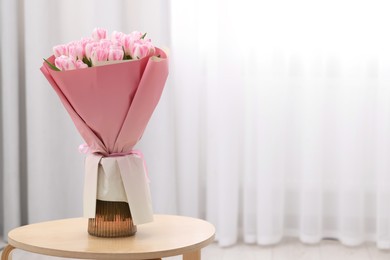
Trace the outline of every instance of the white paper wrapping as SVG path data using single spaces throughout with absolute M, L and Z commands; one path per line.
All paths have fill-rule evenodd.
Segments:
M 133 221 L 135 225 L 143 224 L 153 221 L 153 214 L 151 198 L 149 186 L 144 167 L 143 160 L 136 155 L 130 155 L 114 157 L 104 157 L 92 154 L 87 156 L 85 164 L 84 204 L 84 217 L 91 218 L 95 218 L 96 206 L 96 199 L 107 201 L 119 201 L 128 202 L 131 212 Z
M 98 167 L 98 172 L 97 195 L 97 199 L 107 201 L 119 201 L 128 202 L 121 175 L 117 162 L 116 158 L 109 157 L 107 158 L 102 158 Z

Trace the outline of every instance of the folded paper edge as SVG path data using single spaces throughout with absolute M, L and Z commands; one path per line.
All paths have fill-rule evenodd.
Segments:
M 162 94 L 168 75 L 169 71 L 168 64 L 168 58 L 166 57 L 159 61 L 155 61 L 149 60 L 146 66 L 138 87 L 133 99 L 131 106 L 130 106 L 123 124 L 115 142 L 115 149 L 119 150 L 118 143 L 124 144 L 122 147 L 124 151 L 132 149 L 142 135 L 154 111 L 157 106 Z M 142 125 L 145 125 L 142 130 L 142 132 L 139 128 L 140 133 L 140 137 L 136 140 L 127 140 L 125 136 L 124 136 L 127 131 L 134 128 L 134 124 L 131 123 L 135 121 L 139 122 L 143 121 Z M 143 118 L 136 112 L 139 110 L 137 106 L 142 105 L 144 102 L 145 95 L 148 97 L 148 102 L 154 103 L 149 107 L 148 115 Z M 154 87 L 153 92 L 153 97 L 150 97 L 151 88 L 146 82 L 148 81 L 148 77 L 152 77 L 157 78 L 156 81 L 158 85 Z
M 121 175 L 130 209 L 133 221 L 135 225 L 144 224 L 153 221 L 153 213 L 151 197 L 149 186 L 144 168 L 143 159 L 137 157 L 133 155 L 128 155 L 130 156 L 118 157 L 117 162 L 120 169 Z
M 40 69 L 56 93 L 64 107 L 68 113 L 72 120 L 75 126 L 82 137 L 87 143 L 92 144 L 97 144 L 97 147 L 93 147 L 97 150 L 95 151 L 107 155 L 107 149 L 102 142 L 80 116 L 75 110 L 72 106 L 67 98 L 61 90 L 50 73 L 48 66 L 45 63 Z
M 103 156 L 99 156 L 91 154 L 86 157 L 85 164 L 85 168 L 84 191 L 84 198 L 83 203 L 84 213 L 84 217 L 89 218 L 95 218 L 96 210 L 97 189 L 98 177 L 98 170 L 99 164 Z

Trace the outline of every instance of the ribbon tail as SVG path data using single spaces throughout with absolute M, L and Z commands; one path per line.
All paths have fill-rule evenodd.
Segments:
M 85 169 L 84 192 L 84 199 L 83 203 L 84 207 L 84 217 L 89 218 L 95 218 L 96 210 L 97 187 L 98 181 L 98 169 L 100 161 L 103 156 L 97 156 L 92 154 L 87 156 L 85 164 Z
M 135 225 L 147 223 L 153 221 L 153 213 L 151 196 L 148 182 L 146 176 L 143 159 L 135 156 L 125 156 L 121 157 L 117 157 L 117 161 L 125 190 L 133 221 Z

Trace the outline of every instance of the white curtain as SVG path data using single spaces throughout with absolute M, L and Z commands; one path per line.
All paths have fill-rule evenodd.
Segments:
M 4 235 L 11 228 L 22 224 L 58 218 L 81 216 L 84 157 L 76 151 L 82 140 L 58 99 L 39 71 L 43 57 L 50 55 L 51 46 L 88 35 L 95 26 L 122 31 L 145 30 L 158 46 L 168 46 L 171 55 L 170 74 L 163 96 L 138 147 L 144 152 L 152 181 L 151 186 L 154 206 L 157 213 L 179 214 L 204 218 L 216 225 L 218 242 L 223 246 L 233 245 L 241 237 L 245 242 L 266 245 L 278 243 L 283 236 L 296 236 L 306 243 L 315 243 L 326 237 L 336 238 L 346 245 L 357 245 L 367 240 L 375 241 L 379 248 L 390 249 L 390 87 L 390 40 L 385 28 L 390 21 L 387 2 L 378 0 L 278 1 L 220 0 L 154 1 L 96 0 L 55 2 L 47 0 L 25 1 L 1 0 L 1 112 L 2 158 L 0 227 Z
M 245 242 L 263 245 L 277 244 L 285 235 L 297 236 L 305 243 L 315 243 L 326 237 L 336 238 L 346 245 L 357 245 L 368 240 L 376 241 L 378 248 L 390 248 L 390 167 L 389 162 L 390 84 L 390 38 L 384 27 L 390 20 L 386 12 L 390 5 L 383 1 L 199 1 L 173 2 L 171 16 L 171 30 L 173 65 L 173 85 L 177 107 L 180 112 L 176 111 L 177 165 L 178 176 L 183 180 L 178 187 L 180 191 L 188 191 L 194 183 L 199 185 L 200 195 L 186 193 L 205 215 L 217 228 L 217 238 L 221 246 L 234 244 L 241 234 Z M 188 171 L 199 173 L 197 178 Z

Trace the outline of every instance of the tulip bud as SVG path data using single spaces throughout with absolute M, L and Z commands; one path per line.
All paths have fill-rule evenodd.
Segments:
M 134 31 L 130 33 L 130 37 L 135 41 L 140 40 L 143 35 L 144 34 L 138 31 Z
M 85 56 L 89 59 L 91 58 L 91 54 L 93 49 L 98 46 L 99 46 L 99 43 L 97 42 L 89 42 L 91 43 L 87 43 L 85 47 Z
M 152 44 L 150 39 L 146 40 L 145 40 L 144 44 L 148 47 L 149 51 L 149 55 L 151 56 L 154 55 L 155 51 L 155 48 L 153 44 Z
M 57 57 L 61 57 L 59 56 L 64 55 L 68 56 L 68 46 L 64 44 L 60 45 L 57 45 L 53 47 L 53 52 L 56 58 Z
M 99 41 L 99 46 L 106 49 L 109 49 L 112 44 L 112 41 L 107 39 L 103 39 Z
M 64 56 L 66 55 L 61 55 L 55 59 L 55 66 L 58 68 L 63 71 L 69 70 L 73 70 L 76 68 L 75 63 L 72 57 Z
M 142 59 L 144 57 L 153 55 L 155 52 L 155 48 L 152 44 L 150 39 L 146 40 L 142 39 L 135 41 L 133 46 L 131 50 L 131 56 L 134 58 Z
M 125 34 L 121 32 L 114 31 L 111 36 L 111 40 L 112 42 L 116 42 L 120 44 L 121 45 L 123 45 L 123 41 L 125 36 Z
M 76 70 L 77 69 L 89 68 L 87 67 L 89 66 L 81 61 L 81 60 L 77 60 L 75 63 Z
M 91 57 L 92 65 L 96 64 L 99 61 L 107 61 L 108 59 L 109 50 L 105 48 L 103 48 L 99 46 L 98 46 L 94 48 L 91 53 Z
M 149 55 L 149 47 L 147 45 L 140 43 L 136 42 L 133 47 L 131 56 L 135 59 L 141 59 Z
M 85 50 L 86 45 L 89 43 L 93 42 L 94 40 L 92 38 L 86 37 L 87 38 L 82 38 L 80 41 L 82 45 L 82 46 Z
M 75 61 L 76 60 L 78 59 L 82 60 L 85 54 L 84 49 L 81 42 L 72 42 L 68 44 L 68 52 L 69 56 L 73 57 Z
M 135 41 L 131 36 L 132 35 L 125 35 L 123 39 L 123 46 L 125 51 L 125 55 L 131 55 L 133 46 Z
M 98 41 L 102 39 L 105 39 L 107 35 L 107 30 L 102 28 L 96 28 L 93 30 L 92 37 L 95 41 Z
M 118 60 L 123 60 L 124 54 L 122 49 L 118 48 L 111 48 L 109 51 L 108 59 L 109 61 Z

